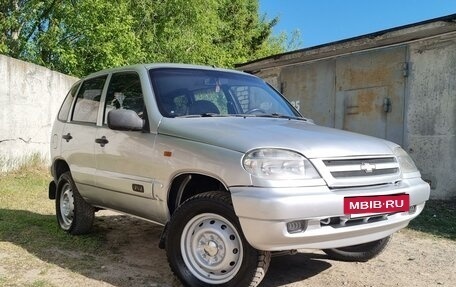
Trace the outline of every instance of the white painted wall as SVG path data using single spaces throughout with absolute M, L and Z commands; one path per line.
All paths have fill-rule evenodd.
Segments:
M 49 145 L 52 123 L 67 92 L 77 79 L 48 69 L 37 65 L 0 55 L 0 171 L 5 171 L 16 167 L 36 153 L 49 160 Z

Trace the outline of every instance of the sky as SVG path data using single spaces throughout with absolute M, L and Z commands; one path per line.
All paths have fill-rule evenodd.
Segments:
M 299 30 L 301 35 L 301 43 L 298 48 L 306 48 L 366 34 L 426 20 L 456 13 L 456 0 L 329 0 L 260 0 L 260 13 L 270 20 L 278 16 L 280 21 L 273 30 L 274 34 L 284 32 L 288 34 L 295 30 Z

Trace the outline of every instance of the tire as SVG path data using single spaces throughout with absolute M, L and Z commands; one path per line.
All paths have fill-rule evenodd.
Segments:
M 79 193 L 73 180 L 70 172 L 65 172 L 60 177 L 58 181 L 56 199 L 56 214 L 58 225 L 59 223 L 60 228 L 73 235 L 79 235 L 88 233 L 93 225 L 95 209 L 86 202 Z
M 365 262 L 369 260 L 374 258 L 383 252 L 389 243 L 391 239 L 391 235 L 382 239 L 362 244 L 345 247 L 333 249 L 324 249 L 323 251 L 332 259 L 343 261 L 354 262 Z
M 216 191 L 199 194 L 192 197 L 182 204 L 174 213 L 169 224 L 166 240 L 166 252 L 171 269 L 178 278 L 182 281 L 185 286 L 249 286 L 253 287 L 258 285 L 264 277 L 268 269 L 271 257 L 270 252 L 256 250 L 247 242 L 242 232 L 239 221 L 234 212 L 229 193 Z

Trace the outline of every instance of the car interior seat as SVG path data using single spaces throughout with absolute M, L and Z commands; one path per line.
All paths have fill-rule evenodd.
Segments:
M 220 114 L 219 110 L 215 104 L 207 100 L 198 100 L 200 101 L 195 101 L 189 108 L 189 114 L 192 115 L 197 115 L 207 113 Z

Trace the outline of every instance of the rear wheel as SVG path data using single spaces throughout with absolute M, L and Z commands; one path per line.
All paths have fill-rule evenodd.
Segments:
M 56 214 L 59 227 L 71 234 L 76 235 L 88 233 L 92 226 L 94 218 L 94 208 L 86 202 L 79 193 L 75 184 L 71 176 L 70 172 L 65 172 L 60 177 L 58 181 L 56 199 Z
M 377 256 L 384 251 L 391 239 L 391 235 L 382 239 L 362 244 L 345 247 L 333 249 L 327 249 L 323 250 L 330 258 L 343 261 L 360 262 L 365 262 Z
M 242 233 L 238 219 L 234 212 L 229 194 L 221 192 L 209 192 L 194 196 L 188 200 L 176 210 L 169 224 L 166 246 L 167 255 L 172 270 L 186 286 L 257 286 L 263 278 L 268 268 L 270 260 L 270 253 L 256 250 L 249 245 Z

